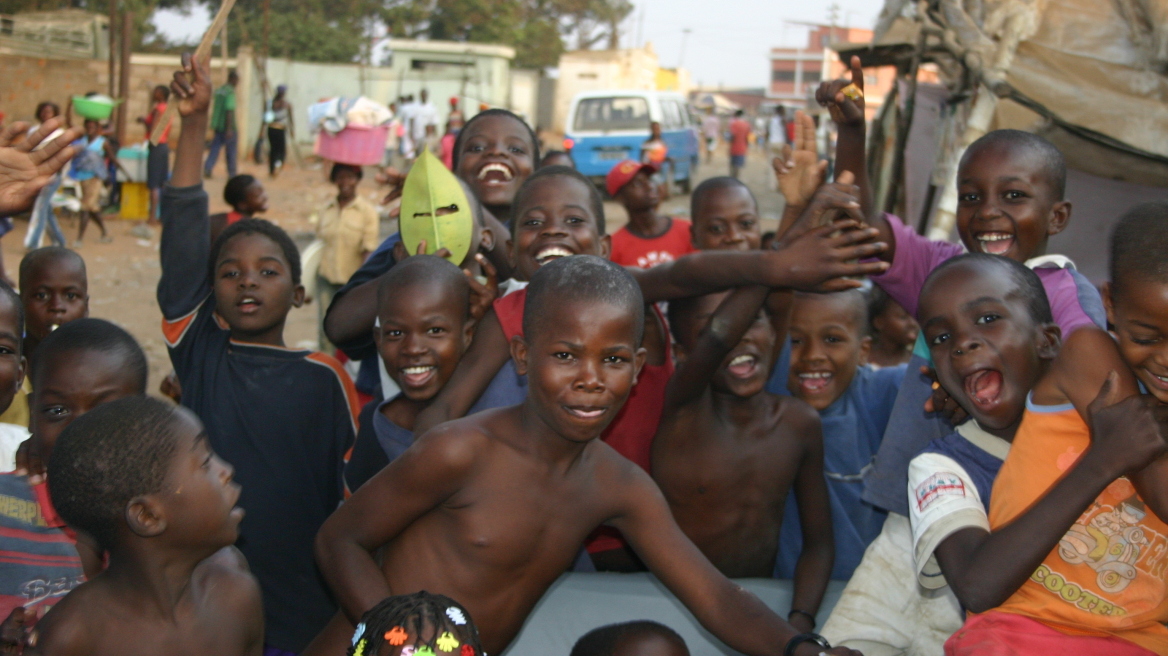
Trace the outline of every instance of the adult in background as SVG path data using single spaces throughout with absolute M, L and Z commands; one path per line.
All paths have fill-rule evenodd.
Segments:
M 236 88 L 239 79 L 235 69 L 230 69 L 227 82 L 214 93 L 214 104 L 210 124 L 214 134 L 204 168 L 204 177 L 209 179 L 212 175 L 212 170 L 217 161 L 220 149 L 224 149 L 229 178 L 237 175 L 237 137 L 235 116 L 236 104 Z
M 173 122 L 169 119 L 157 144 L 148 143 L 147 176 L 146 184 L 150 193 L 148 223 L 159 226 L 158 209 L 161 190 L 169 178 L 169 151 L 168 140 Z M 152 92 L 152 104 L 150 113 L 145 117 L 139 118 L 138 121 L 145 124 L 147 135 L 151 135 L 155 126 L 162 118 L 166 112 L 170 91 L 166 85 L 157 85 Z
M 785 113 L 785 109 L 781 104 L 775 107 L 775 112 L 769 119 L 766 126 L 766 139 L 767 161 L 777 157 L 782 157 L 784 147 L 788 142 L 787 122 Z M 772 190 L 777 189 L 777 179 L 772 176 L 768 176 L 768 188 Z
M 707 164 L 711 161 L 717 144 L 718 136 L 720 129 L 720 122 L 715 112 L 715 107 L 710 107 L 702 121 L 701 126 L 701 132 L 705 141 L 706 157 Z
M 752 129 L 749 122 L 744 119 L 744 110 L 738 109 L 729 126 L 730 142 L 730 174 L 735 180 L 739 178 L 741 168 L 745 165 L 745 160 L 748 149 L 749 139 Z
M 410 125 L 411 137 L 418 150 L 415 156 L 420 155 L 423 144 L 426 140 L 428 126 L 434 126 L 435 133 L 439 124 L 437 111 L 433 104 L 429 102 L 429 98 L 427 89 L 421 89 L 419 96 L 420 100 L 415 106 Z
M 267 133 L 269 144 L 269 170 L 271 178 L 276 178 L 286 160 L 287 137 L 295 138 L 292 120 L 292 108 L 286 97 L 287 85 L 279 85 L 270 106 L 270 113 L 267 129 Z
M 329 179 L 337 186 L 338 194 L 312 219 L 317 227 L 317 236 L 323 243 L 317 281 L 317 304 L 320 320 L 320 351 L 332 354 L 335 349 L 328 341 L 323 330 L 324 317 L 334 295 L 362 265 L 366 259 L 379 245 L 379 216 L 376 208 L 368 201 L 357 194 L 357 187 L 363 176 L 361 167 L 337 163 L 332 166 Z
M 51 204 L 52 197 L 63 181 L 61 175 L 58 171 L 46 186 L 41 189 L 36 198 L 30 218 L 30 223 L 24 244 L 26 251 L 39 247 L 46 226 L 48 226 L 50 238 L 57 245 L 65 247 L 67 243 Z M 60 116 L 61 112 L 58 105 L 50 101 L 43 101 L 37 105 L 36 111 L 37 125 L 29 129 L 28 135 L 35 133 L 46 121 Z M 11 229 L 11 218 L 6 217 L 0 225 L 0 231 L 6 232 Z

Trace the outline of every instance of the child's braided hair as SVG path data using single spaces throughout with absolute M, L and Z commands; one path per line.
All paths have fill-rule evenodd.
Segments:
M 455 656 L 483 656 L 478 631 L 465 608 L 446 596 L 421 591 L 411 594 L 388 597 L 365 613 L 354 634 L 346 656 L 378 656 L 386 643 L 392 647 L 411 646 L 416 650 L 426 647 L 436 656 L 451 654 Z M 431 631 L 428 640 L 423 639 L 427 630 Z

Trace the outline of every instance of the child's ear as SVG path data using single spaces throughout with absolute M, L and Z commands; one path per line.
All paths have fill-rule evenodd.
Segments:
M 869 364 L 869 359 L 872 342 L 873 341 L 871 336 L 865 335 L 860 340 L 860 359 L 859 363 L 861 366 Z
M 1051 210 L 1047 231 L 1047 236 L 1053 236 L 1063 231 L 1069 222 L 1071 214 L 1072 206 L 1069 201 L 1061 201 L 1054 204 Z
M 1061 329 L 1056 323 L 1049 323 L 1039 326 L 1040 336 L 1037 352 L 1041 359 L 1052 360 L 1057 356 L 1061 345 Z
M 518 335 L 512 338 L 510 346 L 511 355 L 516 371 L 520 375 L 527 375 L 527 365 L 526 361 L 527 353 L 527 345 L 523 337 Z
M 495 238 L 492 230 L 487 227 L 481 228 L 479 251 L 484 254 L 485 254 L 493 250 L 495 245 Z
M 293 307 L 298 308 L 302 307 L 304 303 L 306 294 L 305 287 L 301 284 L 299 284 L 294 287 L 292 302 Z
M 1112 326 L 1116 325 L 1114 314 L 1112 290 L 1112 282 L 1104 282 L 1101 288 L 1101 294 L 1106 314 L 1107 323 Z
M 607 234 L 600 236 L 600 251 L 599 255 L 604 259 L 610 259 L 611 247 L 611 236 Z
M 127 504 L 125 517 L 130 530 L 139 537 L 154 537 L 161 534 L 166 528 L 167 524 L 162 506 L 154 497 L 147 495 L 135 497 Z
M 462 345 L 462 352 L 465 353 L 472 343 L 475 332 L 476 322 L 472 317 L 468 317 L 463 326 Z
M 634 364 L 635 368 L 633 381 L 633 385 L 636 385 L 640 373 L 647 360 L 647 349 L 643 347 L 637 349 L 634 356 Z

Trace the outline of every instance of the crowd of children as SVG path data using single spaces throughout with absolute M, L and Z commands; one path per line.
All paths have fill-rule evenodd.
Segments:
M 693 191 L 689 221 L 661 214 L 657 173 L 666 159 L 650 138 L 643 157 L 614 165 L 604 187 L 628 212 L 629 224 L 609 234 L 600 190 L 561 153 L 544 154 L 528 124 L 504 109 L 481 111 L 450 135 L 448 168 L 422 153 L 409 175 L 384 175 L 401 201 L 398 232 L 379 244 L 375 210 L 354 193 L 362 170 L 338 164 L 330 173 L 339 195 L 319 216 L 331 249 L 317 273 L 322 336 L 362 366 L 356 383 L 333 357 L 284 345 L 287 313 L 306 301 L 300 252 L 285 231 L 261 218 L 267 195 L 254 177 L 234 176 L 223 192 L 232 212 L 209 216 L 202 157 L 213 92 L 205 65 L 186 56 L 170 87 L 181 125 L 173 174 L 160 193 L 162 331 L 175 372 L 163 387 L 181 406 L 147 397 L 146 356 L 130 334 L 89 314 L 87 271 L 80 255 L 59 246 L 33 250 L 21 261 L 18 291 L 0 280 L 0 464 L 0 642 L 17 654 L 479 655 L 504 653 L 545 591 L 566 571 L 650 572 L 721 642 L 745 654 L 1168 654 L 1168 303 L 1168 204 L 1148 203 L 1126 212 L 1112 233 L 1110 281 L 1100 293 L 1047 244 L 1071 219 L 1063 157 L 1049 142 L 1029 133 L 994 130 L 968 147 L 957 172 L 959 244 L 925 240 L 893 215 L 873 211 L 864 167 L 863 72 L 822 85 L 817 95 L 840 130 L 834 181 L 816 154 L 812 119 L 798 112 L 774 167 L 787 206 L 778 231 L 763 236 L 756 197 L 734 176 L 708 178 Z M 71 158 L 104 148 L 75 129 L 50 142 L 61 121 L 46 114 L 38 129 L 10 128 L 0 135 L 0 216 L 29 208 Z M 637 617 L 579 635 L 571 656 L 686 656 L 690 650 L 674 629 Z M 730 579 L 773 576 L 793 580 L 790 606 L 779 614 Z M 819 634 L 816 621 L 832 579 L 848 582 Z

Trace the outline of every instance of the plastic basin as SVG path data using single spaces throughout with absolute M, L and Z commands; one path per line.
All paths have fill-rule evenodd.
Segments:
M 350 125 L 334 135 L 323 130 L 318 134 L 314 149 L 315 154 L 325 159 L 338 163 L 361 166 L 378 165 L 384 156 L 385 145 L 388 134 L 388 126 L 380 126 L 370 127 Z
M 101 99 L 89 98 L 81 96 L 73 96 L 73 107 L 76 112 L 85 119 L 102 120 L 109 118 L 118 102 Z

